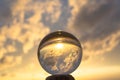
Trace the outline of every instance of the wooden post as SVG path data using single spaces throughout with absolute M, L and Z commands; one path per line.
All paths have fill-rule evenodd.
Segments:
M 51 75 L 53 76 L 49 76 L 45 79 L 48 80 L 75 80 L 73 76 L 69 75 Z

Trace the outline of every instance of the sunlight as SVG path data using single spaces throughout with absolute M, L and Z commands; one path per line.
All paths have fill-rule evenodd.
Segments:
M 64 45 L 62 43 L 58 43 L 58 45 L 57 43 L 55 47 L 59 49 L 62 49 Z

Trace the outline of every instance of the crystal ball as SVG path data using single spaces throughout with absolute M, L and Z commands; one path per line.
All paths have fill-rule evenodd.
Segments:
M 82 56 L 82 49 L 81 45 L 79 41 L 76 37 L 69 33 L 64 31 L 55 31 L 57 32 L 53 32 L 44 37 L 41 41 L 38 48 L 38 59 L 43 69 L 47 72 L 54 75 L 59 74 L 69 74 L 76 70 L 80 64 Z

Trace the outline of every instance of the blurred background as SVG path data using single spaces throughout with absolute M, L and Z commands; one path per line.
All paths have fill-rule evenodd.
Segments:
M 46 76 L 47 77 L 51 75 L 49 74 L 42 69 L 38 61 L 37 56 L 37 52 L 38 46 L 42 38 L 49 33 L 58 30 L 63 30 L 71 33 L 77 37 L 80 41 L 83 48 L 83 56 L 82 61 L 79 67 L 70 75 L 74 75 L 75 80 L 92 80 L 90 79 L 97 80 L 120 80 L 120 25 L 120 0 L 0 0 L 0 80 L 45 80 Z

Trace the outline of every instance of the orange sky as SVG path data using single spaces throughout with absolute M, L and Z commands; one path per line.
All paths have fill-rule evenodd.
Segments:
M 120 15 L 119 17 L 120 11 L 120 1 L 118 0 L 64 0 L 1 0 L 0 3 L 0 80 L 44 80 L 46 77 L 50 75 L 42 69 L 38 61 L 37 56 L 37 52 L 38 46 L 42 38 L 49 33 L 58 30 L 63 30 L 73 34 L 74 35 L 80 40 L 83 50 L 83 54 L 82 61 L 80 65 L 76 71 L 71 74 L 77 80 L 88 80 L 92 79 L 97 80 L 119 80 L 120 78 L 119 73 L 120 75 L 120 52 L 119 54 L 120 46 Z

